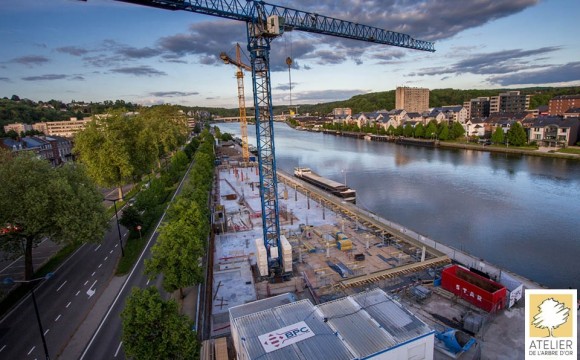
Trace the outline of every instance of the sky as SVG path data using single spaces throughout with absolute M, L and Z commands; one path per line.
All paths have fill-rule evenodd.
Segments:
M 480 89 L 580 85 L 580 38 L 577 23 L 580 1 L 574 0 L 317 0 L 271 0 L 275 4 L 408 34 L 415 39 L 433 41 L 437 51 L 433 53 L 296 31 L 288 32 L 273 41 L 270 56 L 273 105 L 308 104 L 350 99 L 353 95 L 393 90 L 398 86 L 431 88 Z M 235 66 L 223 64 L 218 55 L 224 51 L 235 57 L 235 43 L 240 43 L 246 54 L 242 61 L 248 64 L 246 30 L 243 22 L 182 11 L 169 11 L 108 0 L 0 0 L 0 97 L 18 96 L 36 101 L 60 100 L 65 102 L 119 100 L 147 105 L 166 103 L 182 105 L 234 108 L 238 105 Z M 246 104 L 251 105 L 251 74 L 245 74 Z M 290 74 L 284 59 L 288 57 L 294 59 Z

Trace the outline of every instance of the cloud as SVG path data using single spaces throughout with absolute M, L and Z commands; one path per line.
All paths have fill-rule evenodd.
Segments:
M 141 48 L 127 47 L 121 47 L 116 50 L 118 54 L 130 59 L 150 58 L 157 56 L 161 53 L 162 50 L 148 47 Z
M 151 92 L 150 95 L 157 97 L 182 97 L 195 95 L 199 95 L 199 93 L 197 92 L 189 92 L 173 91 L 163 92 L 159 91 L 161 92 Z
M 109 71 L 116 73 L 132 75 L 137 76 L 146 76 L 150 77 L 157 76 L 162 76 L 167 75 L 165 72 L 157 70 L 149 66 L 142 65 L 144 66 L 130 67 L 125 67 L 112 69 Z
M 59 80 L 66 79 L 68 75 L 62 74 L 45 74 L 47 75 L 33 76 L 25 77 L 21 78 L 22 80 L 29 81 L 46 81 Z
M 5 82 L 11 82 L 10 78 L 6 77 L 0 77 L 0 81 Z
M 409 76 L 422 76 L 439 75 L 462 74 L 468 73 L 472 74 L 487 75 L 504 74 L 548 66 L 540 64 L 530 65 L 526 58 L 533 57 L 540 54 L 548 54 L 560 50 L 560 47 L 543 47 L 541 48 L 528 50 L 516 49 L 487 53 L 472 54 L 466 58 L 448 66 L 424 68 L 417 72 L 409 74 Z
M 40 66 L 45 64 L 46 63 L 50 62 L 51 61 L 47 58 L 43 56 L 35 55 L 30 55 L 28 56 L 24 56 L 12 59 L 10 62 L 28 66 L 30 67 L 35 66 Z
M 64 53 L 75 56 L 81 56 L 87 54 L 89 51 L 86 49 L 75 46 L 66 46 L 64 47 L 60 47 L 56 49 L 59 52 Z
M 283 91 L 287 91 L 291 89 L 289 88 L 295 89 L 296 87 L 299 83 L 295 82 L 293 82 L 291 87 L 290 88 L 290 84 L 280 84 L 274 87 L 275 90 Z
M 357 95 L 368 93 L 368 91 L 359 89 L 349 90 L 344 89 L 342 90 L 321 90 L 307 91 L 292 93 L 292 102 L 295 103 L 309 104 L 334 101 L 345 100 Z M 276 94 L 277 102 L 288 103 L 289 101 L 289 95 Z
M 563 82 L 580 81 L 580 62 L 574 62 L 555 66 L 554 66 L 536 71 L 521 72 L 513 74 L 495 76 L 488 79 L 490 82 L 498 84 L 502 86 L 529 84 L 545 84 Z

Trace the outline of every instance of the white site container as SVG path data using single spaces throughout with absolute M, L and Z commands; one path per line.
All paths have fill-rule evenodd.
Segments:
M 292 246 L 284 235 L 281 235 L 280 240 L 281 240 L 281 244 L 283 261 L 284 272 L 292 272 Z
M 258 270 L 260 274 L 260 276 L 267 276 L 268 274 L 268 265 L 267 252 L 263 242 L 261 238 L 257 238 L 256 240 L 255 238 L 256 252 L 256 261 Z

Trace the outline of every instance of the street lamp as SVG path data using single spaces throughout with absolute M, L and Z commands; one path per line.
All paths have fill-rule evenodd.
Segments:
M 118 216 L 117 212 L 116 201 L 120 200 L 122 200 L 118 198 L 116 199 L 107 199 L 105 200 L 113 201 L 114 205 L 115 215 L 118 232 L 119 243 L 121 248 L 122 255 L 124 258 L 124 251 L 122 242 L 122 238 L 120 228 Z
M 41 321 L 37 304 L 34 291 L 34 286 L 30 285 L 30 291 L 33 302 L 35 312 L 43 344 L 46 359 L 49 360 L 50 358 L 45 337 L 43 327 Z M 29 280 L 15 280 L 9 277 L 3 279 L 3 284 L 8 285 L 12 285 L 15 283 L 30 283 L 42 280 L 48 280 L 55 274 L 50 272 L 43 277 Z

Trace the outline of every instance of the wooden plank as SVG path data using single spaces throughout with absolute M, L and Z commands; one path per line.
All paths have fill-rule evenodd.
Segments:
M 226 337 L 222 337 L 222 338 L 215 339 L 215 359 L 218 360 L 229 360 L 228 354 L 227 341 Z

